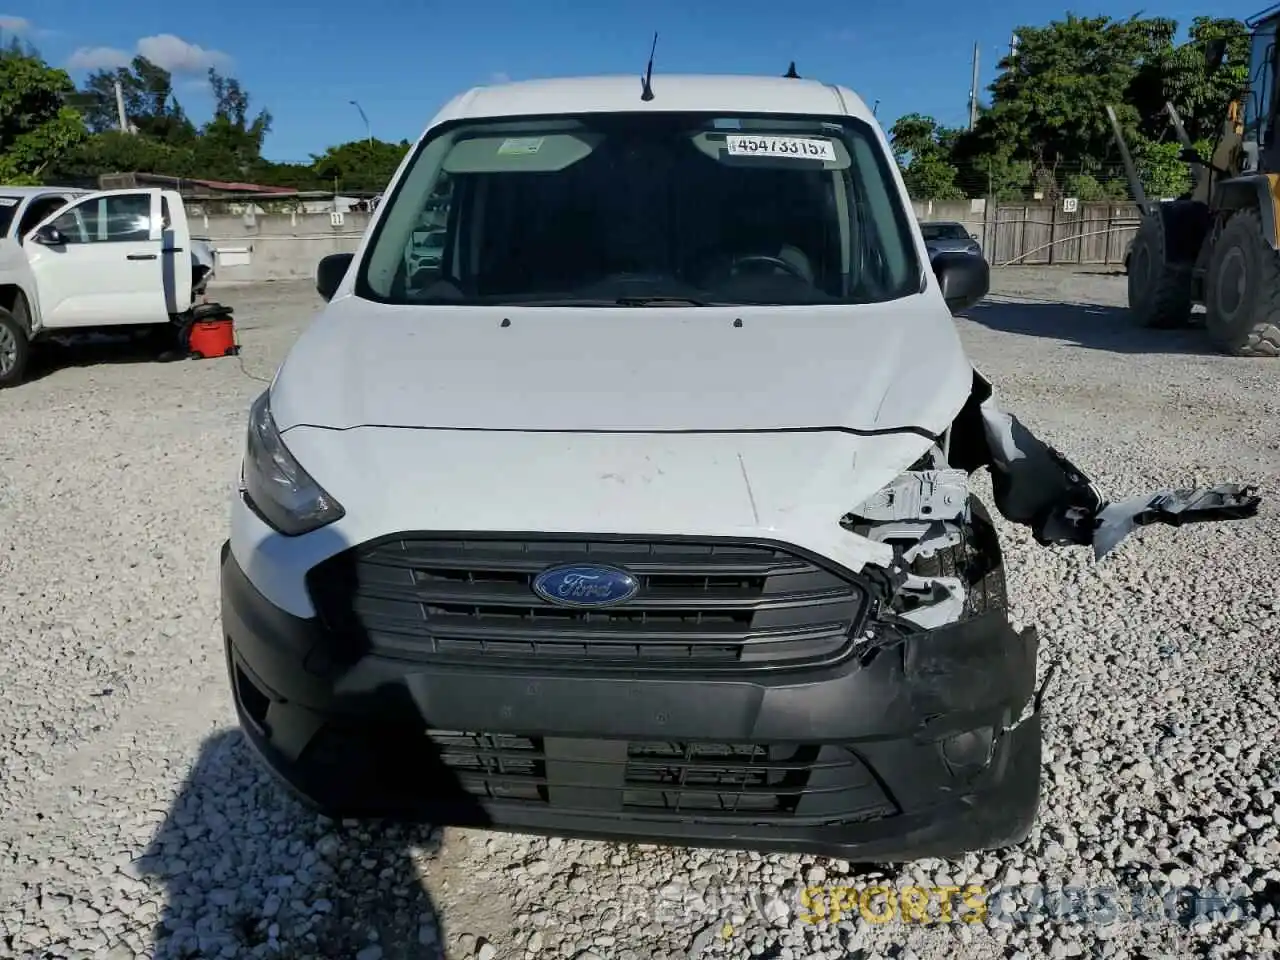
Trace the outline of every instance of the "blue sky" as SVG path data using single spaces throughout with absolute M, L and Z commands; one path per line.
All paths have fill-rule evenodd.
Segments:
M 205 119 L 211 106 L 203 71 L 211 64 L 240 79 L 256 105 L 269 107 L 275 121 L 264 152 L 270 159 L 303 161 L 328 145 L 364 136 L 364 124 L 351 99 L 362 104 L 376 137 L 414 139 L 437 109 L 458 91 L 493 79 L 642 71 L 654 29 L 660 33 L 654 76 L 666 71 L 781 74 L 793 58 L 801 75 L 849 85 L 871 103 L 880 99 L 879 116 L 887 125 L 898 115 L 918 111 L 955 125 L 965 122 L 973 43 L 980 43 L 981 85 L 989 84 L 1015 25 L 1061 18 L 1067 8 L 1042 0 L 992 0 L 985 4 L 942 0 L 873 4 L 833 0 L 626 0 L 476 0 L 441 4 L 414 0 L 296 0 L 292 3 L 252 0 L 176 3 L 172 0 L 0 0 L 0 28 L 21 32 L 55 65 L 67 67 L 79 82 L 88 67 L 114 64 L 138 51 L 174 70 L 179 98 L 197 120 Z M 1095 6 L 1073 8 L 1082 15 L 1126 16 L 1138 10 L 1187 22 L 1199 12 L 1245 17 L 1266 5 L 1260 0 L 1193 4 L 1186 0 L 1121 6 L 1105 0 Z

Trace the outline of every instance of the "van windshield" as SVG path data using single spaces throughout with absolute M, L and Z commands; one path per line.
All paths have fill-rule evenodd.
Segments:
M 912 295 L 921 290 L 921 269 L 911 238 L 909 215 L 900 199 L 885 153 L 871 127 L 851 118 L 630 113 L 462 122 L 441 127 L 420 144 L 406 171 L 383 207 L 357 278 L 357 295 L 383 302 L 586 306 L 662 302 L 715 305 L 876 303 Z

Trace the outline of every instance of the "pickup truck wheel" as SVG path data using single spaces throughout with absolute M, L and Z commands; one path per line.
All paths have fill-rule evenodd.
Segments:
M 21 383 L 26 369 L 30 353 L 30 343 L 24 327 L 9 311 L 0 309 L 0 388 L 12 387 Z

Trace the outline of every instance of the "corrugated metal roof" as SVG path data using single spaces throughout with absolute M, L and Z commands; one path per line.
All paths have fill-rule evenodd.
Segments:
M 269 186 L 238 182 L 231 182 L 191 178 L 182 178 L 182 182 L 194 184 L 211 189 L 240 193 L 255 192 L 274 194 L 298 192 L 294 188 L 275 186 Z

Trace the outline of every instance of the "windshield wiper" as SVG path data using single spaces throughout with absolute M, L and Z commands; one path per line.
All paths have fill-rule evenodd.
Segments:
M 578 298 L 488 301 L 490 305 L 533 307 L 606 307 L 621 306 L 634 307 L 676 305 L 699 307 L 714 305 L 692 298 L 673 296 L 634 296 L 613 299 L 599 298 Z
M 706 302 L 691 298 L 674 296 L 636 296 L 632 297 L 623 297 L 616 300 L 617 305 L 624 306 L 645 306 L 684 305 L 698 307 L 709 306 Z

